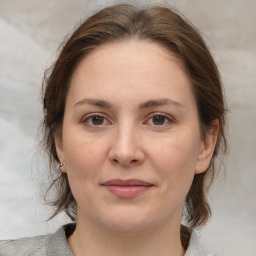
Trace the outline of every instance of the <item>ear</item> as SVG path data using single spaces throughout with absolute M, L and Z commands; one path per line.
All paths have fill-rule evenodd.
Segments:
M 63 163 L 64 164 L 63 166 L 59 168 L 62 172 L 66 172 L 65 166 L 65 161 L 63 147 L 62 137 L 59 133 L 55 133 L 54 136 L 55 142 L 55 146 L 58 158 L 59 158 L 60 163 Z
M 195 172 L 195 174 L 199 174 L 205 172 L 209 166 L 212 158 L 217 140 L 219 128 L 219 122 L 217 119 L 212 122 L 212 126 L 210 130 L 206 132 L 204 139 L 201 143 L 201 145 L 197 161 Z

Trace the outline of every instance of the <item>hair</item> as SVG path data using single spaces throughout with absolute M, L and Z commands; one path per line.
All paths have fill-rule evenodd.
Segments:
M 45 196 L 55 187 L 55 195 L 48 203 L 56 208 L 51 219 L 63 211 L 74 221 L 76 220 L 76 202 L 71 191 L 66 173 L 60 172 L 57 167 L 59 162 L 55 145 L 55 134 L 61 136 L 66 97 L 68 93 L 71 76 L 81 59 L 98 47 L 104 44 L 122 42 L 133 40 L 145 40 L 159 45 L 168 50 L 170 54 L 174 54 L 183 62 L 188 78 L 190 79 L 197 105 L 201 133 L 203 138 L 213 128 L 215 119 L 219 121 L 219 128 L 216 146 L 209 167 L 205 172 L 195 175 L 190 189 L 186 197 L 184 214 L 188 225 L 193 228 L 203 226 L 211 214 L 210 206 L 207 200 L 207 193 L 216 173 L 215 160 L 221 149 L 224 153 L 226 149 L 225 126 L 225 105 L 221 80 L 217 67 L 207 46 L 197 29 L 184 17 L 171 7 L 151 6 L 143 9 L 127 4 L 122 4 L 105 8 L 90 17 L 81 24 L 65 42 L 55 63 L 45 73 L 42 90 L 44 117 L 42 124 L 43 146 L 48 154 L 51 173 L 51 182 Z

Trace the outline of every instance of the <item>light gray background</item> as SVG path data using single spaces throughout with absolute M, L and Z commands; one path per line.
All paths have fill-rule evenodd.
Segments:
M 53 231 L 66 220 L 62 215 L 54 221 L 45 223 L 50 211 L 42 202 L 40 195 L 40 187 L 46 173 L 45 160 L 38 155 L 36 135 L 41 116 L 41 107 L 39 100 L 40 85 L 44 70 L 54 60 L 57 47 L 63 38 L 74 26 L 80 19 L 90 14 L 93 9 L 121 1 L 90 1 L 22 0 L 0 0 L 0 180 L 0 239 L 37 235 Z M 204 245 L 211 251 L 219 255 L 231 256 L 255 256 L 256 234 L 256 169 L 255 165 L 256 153 L 256 46 L 256 0 L 250 0 L 211 0 L 180 0 L 167 2 L 171 3 L 184 13 L 203 32 L 219 66 L 225 86 L 229 111 L 229 135 L 230 152 L 227 162 L 226 182 L 222 176 L 212 190 L 213 217 L 210 223 L 199 234 Z M 163 2 L 165 1 L 135 1 L 139 4 L 144 3 Z

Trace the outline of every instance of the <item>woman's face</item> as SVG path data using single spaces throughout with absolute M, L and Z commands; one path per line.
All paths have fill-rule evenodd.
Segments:
M 179 227 L 185 199 L 195 174 L 205 171 L 209 164 L 215 140 L 213 136 L 207 136 L 205 141 L 201 141 L 196 103 L 187 77 L 181 61 L 156 44 L 149 42 L 132 40 L 128 42 L 104 45 L 92 52 L 79 63 L 72 77 L 66 103 L 61 140 L 56 136 L 57 151 L 59 158 L 66 165 L 61 170 L 67 173 L 71 189 L 78 206 L 78 221 L 94 223 L 100 227 L 118 231 L 138 231 L 162 225 L 175 225 Z

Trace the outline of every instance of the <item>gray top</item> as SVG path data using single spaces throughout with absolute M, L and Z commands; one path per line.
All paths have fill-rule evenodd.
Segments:
M 75 228 L 75 224 L 68 224 L 58 229 L 55 233 L 39 236 L 29 238 L 25 238 L 14 240 L 6 240 L 0 241 L 0 256 L 62 256 L 73 256 L 73 255 L 67 243 L 66 236 L 71 234 Z M 200 245 L 196 234 L 192 231 L 188 247 L 185 256 L 212 256 L 214 255 L 207 254 Z

